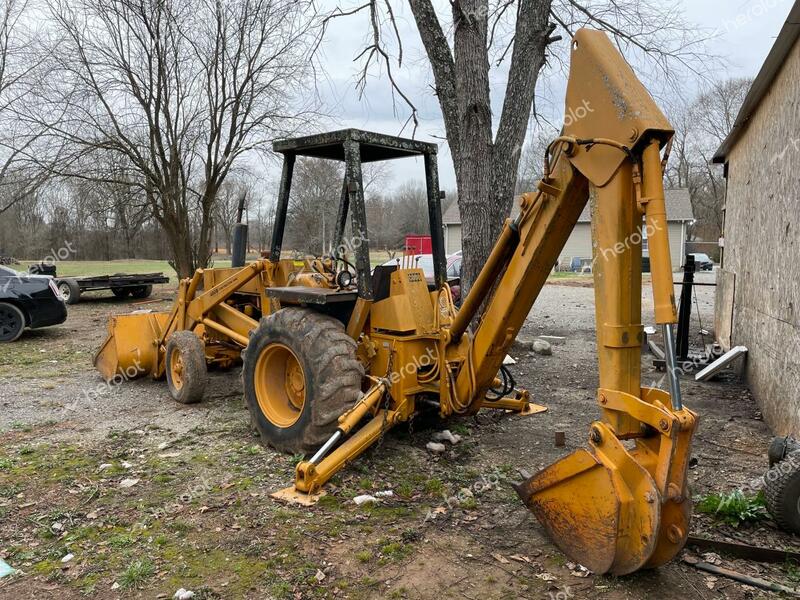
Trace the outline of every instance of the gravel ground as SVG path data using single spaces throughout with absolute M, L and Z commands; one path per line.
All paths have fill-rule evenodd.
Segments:
M 545 287 L 520 337 L 555 336 L 552 357 L 514 350 L 514 376 L 548 412 L 525 419 L 489 413 L 441 424 L 421 422 L 397 429 L 331 481 L 328 500 L 310 510 L 277 505 L 268 494 L 291 483 L 294 459 L 259 447 L 247 425 L 238 370 L 211 373 L 204 403 L 193 406 L 175 405 L 162 382 L 141 380 L 107 388 L 91 366 L 91 356 L 104 339 L 106 317 L 135 307 L 100 299 L 73 307 L 66 325 L 28 334 L 22 342 L 0 348 L 0 555 L 27 574 L 0 582 L 0 598 L 171 597 L 178 587 L 190 587 L 206 598 L 380 598 L 759 598 L 773 595 L 724 579 L 711 577 L 677 560 L 663 568 L 623 578 L 584 576 L 554 546 L 507 485 L 521 468 L 533 472 L 585 444 L 589 424 L 598 414 L 594 397 L 597 383 L 593 296 L 590 280 L 559 280 Z M 696 384 L 688 374 L 682 380 L 686 404 L 701 414 L 690 478 L 694 497 L 746 487 L 764 472 L 770 434 L 748 392 L 732 371 L 710 383 Z M 693 519 L 693 534 L 794 549 L 797 539 L 779 531 L 768 518 L 733 528 L 700 513 Z M 725 558 L 720 563 L 748 574 L 795 585 L 798 571 L 793 565 L 769 565 Z M 465 439 L 442 456 L 432 456 L 424 449 L 434 430 L 447 426 Z M 713 287 L 698 288 L 697 303 L 704 327 L 713 323 Z M 372 508 L 352 505 L 353 495 L 395 489 L 395 496 Z M 660 382 L 664 376 L 652 367 L 652 357 L 645 355 L 642 363 L 645 383 Z M 161 288 L 150 308 L 166 310 L 173 290 Z M 645 285 L 644 323 L 652 324 L 652 303 Z M 554 431 L 565 431 L 567 448 L 554 447 Z M 703 347 L 696 312 L 692 344 Z M 466 501 L 457 494 L 481 485 L 483 490 Z M 181 498 L 175 513 L 161 509 L 174 503 Z M 66 553 L 75 554 L 71 562 L 59 562 Z

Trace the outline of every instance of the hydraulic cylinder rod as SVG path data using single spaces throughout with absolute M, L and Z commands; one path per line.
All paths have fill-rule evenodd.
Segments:
M 450 329 L 451 338 L 455 343 L 460 339 L 489 293 L 500 274 L 507 264 L 510 256 L 519 240 L 517 225 L 513 222 L 508 221 L 505 225 L 486 263 L 482 269 L 465 299 Z
M 678 322 L 675 300 L 669 245 L 668 230 L 659 142 L 653 140 L 645 149 L 642 156 L 643 167 L 642 200 L 645 210 L 645 219 L 651 263 L 653 296 L 654 296 L 656 322 L 661 325 L 664 339 L 666 364 L 669 388 L 673 409 L 681 410 L 683 406 L 677 368 L 675 343 L 672 325 Z

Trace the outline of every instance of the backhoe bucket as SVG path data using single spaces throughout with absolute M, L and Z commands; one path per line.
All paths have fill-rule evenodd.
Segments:
M 667 474 L 658 468 L 662 459 L 678 460 L 678 469 L 685 468 L 682 459 L 674 454 L 675 445 L 667 438 L 664 450 L 669 456 L 659 456 L 659 451 L 652 453 L 645 444 L 629 451 L 605 423 L 595 422 L 592 427 L 590 442 L 591 450 L 581 449 L 551 465 L 515 487 L 518 494 L 543 525 L 556 545 L 572 559 L 598 574 L 626 575 L 642 568 L 656 567 L 669 561 L 682 549 L 688 534 L 691 502 L 685 489 L 685 471 L 677 476 L 683 485 L 668 485 L 666 493 L 662 494 L 655 478 Z M 676 432 L 679 438 L 690 439 L 694 424 L 692 419 L 687 435 Z
M 116 378 L 131 379 L 155 373 L 158 366 L 158 344 L 170 313 L 137 313 L 111 317 L 108 327 L 109 335 L 94 358 L 94 365 L 107 382 Z

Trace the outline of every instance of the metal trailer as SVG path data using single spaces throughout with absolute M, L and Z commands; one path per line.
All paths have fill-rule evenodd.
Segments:
M 66 303 L 71 305 L 79 302 L 83 293 L 89 291 L 110 290 L 116 298 L 123 299 L 130 296 L 136 299 L 145 299 L 151 296 L 153 285 L 168 283 L 170 279 L 161 272 L 145 274 L 121 274 L 93 276 L 88 276 L 69 278 L 54 277 L 57 286 Z

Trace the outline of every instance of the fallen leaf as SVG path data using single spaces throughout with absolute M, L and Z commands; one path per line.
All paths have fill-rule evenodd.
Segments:
M 529 557 L 521 555 L 515 554 L 510 556 L 511 559 L 520 562 L 530 563 L 531 561 Z
M 509 564 L 509 560 L 502 556 L 502 555 L 498 553 L 494 553 L 490 555 L 501 563 L 504 564 Z

